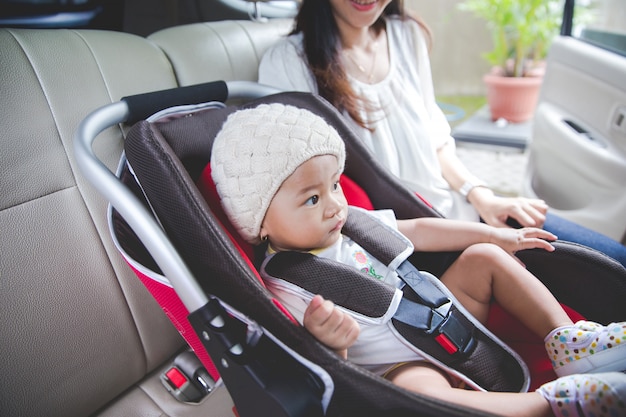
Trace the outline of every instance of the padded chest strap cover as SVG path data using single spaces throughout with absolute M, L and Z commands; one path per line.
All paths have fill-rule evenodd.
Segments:
M 480 390 L 510 392 L 523 392 L 527 390 L 530 382 L 527 368 L 521 358 L 466 311 L 443 284 L 430 274 L 420 272 L 406 259 L 408 251 L 412 252 L 412 248 L 403 236 L 375 219 L 362 210 L 351 207 L 343 232 L 384 264 L 396 271 L 405 283 L 400 298 L 398 290 L 373 278 L 351 266 L 303 252 L 279 252 L 266 261 L 263 266 L 264 275 L 293 284 L 313 294 L 319 294 L 357 316 L 366 317 L 385 323 L 390 323 L 400 336 L 411 343 L 422 356 L 464 380 L 471 386 Z

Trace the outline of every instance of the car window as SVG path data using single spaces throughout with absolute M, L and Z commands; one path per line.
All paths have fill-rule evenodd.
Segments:
M 89 28 L 121 30 L 124 0 L 0 0 L 0 27 L 49 28 Z
M 626 56 L 626 7 L 624 7 L 624 0 L 577 0 L 570 34 L 577 38 L 603 48 L 617 53 Z
M 0 0 L 0 27 L 45 28 L 80 28 L 103 29 L 128 32 L 144 36 L 167 27 L 191 23 L 221 20 L 255 20 L 262 21 L 273 18 L 292 18 L 297 12 L 299 0 L 264 0 L 260 1 L 244 0 L 184 0 L 168 1 L 166 5 L 154 6 L 155 0 Z

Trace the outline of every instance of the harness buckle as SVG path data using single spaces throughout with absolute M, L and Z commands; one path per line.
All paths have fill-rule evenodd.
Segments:
M 435 309 L 432 309 L 432 316 L 430 334 L 435 334 L 434 339 L 450 354 L 466 354 L 472 351 L 475 344 L 475 340 L 473 336 L 473 327 L 453 305 L 452 300 Z

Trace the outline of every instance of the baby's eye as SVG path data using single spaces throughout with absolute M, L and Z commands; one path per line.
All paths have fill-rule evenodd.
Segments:
M 317 195 L 313 195 L 315 196 L 312 196 L 308 199 L 306 200 L 305 205 L 316 205 L 319 201 L 319 196 Z
M 338 181 L 333 184 L 333 191 L 336 191 L 340 189 L 341 187 L 339 182 Z

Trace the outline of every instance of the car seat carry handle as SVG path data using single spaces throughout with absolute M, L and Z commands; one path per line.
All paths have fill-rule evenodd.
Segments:
M 127 122 L 131 124 L 147 118 L 151 115 L 163 109 L 184 104 L 195 104 L 210 101 L 216 101 L 225 102 L 229 96 L 227 84 L 223 81 L 216 81 L 206 83 L 163 90 L 145 93 L 121 98 L 122 101 L 127 103 L 129 112 Z
M 128 104 L 133 105 L 135 99 L 128 97 L 122 100 L 100 107 L 85 117 L 78 127 L 74 139 L 75 158 L 79 168 L 86 178 L 125 219 L 144 244 L 163 272 L 187 309 L 192 312 L 205 305 L 207 301 L 206 296 L 162 229 L 144 205 L 96 155 L 92 146 L 97 136 L 107 129 L 120 123 L 131 122 L 131 110 Z M 229 99 L 255 98 L 278 92 L 275 88 L 248 81 L 230 81 L 226 83 Z M 158 103 L 152 109 L 161 110 L 168 107 L 168 103 Z M 217 98 L 208 96 L 203 101 L 215 100 Z M 139 110 L 135 110 L 134 118 L 140 114 Z M 142 102 L 146 99 L 137 99 L 137 102 Z M 149 97 L 158 98 L 160 94 Z M 197 91 L 191 88 L 186 91 Z M 206 86 L 202 91 L 207 92 Z
M 226 102 L 226 99 L 258 97 L 281 92 L 276 88 L 256 83 L 243 81 L 215 81 L 205 83 L 151 92 L 124 97 L 120 100 L 128 105 L 128 116 L 125 122 L 132 124 L 145 119 L 161 110 L 176 106 L 202 103 L 212 101 Z

